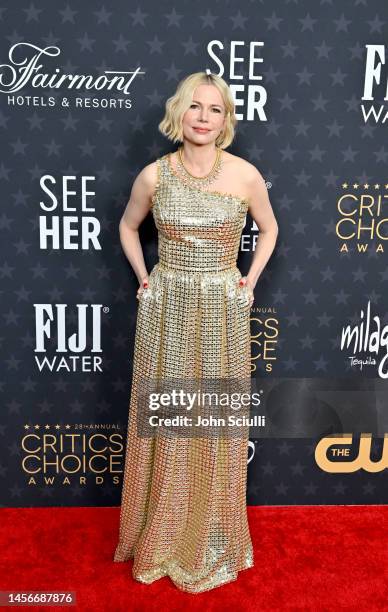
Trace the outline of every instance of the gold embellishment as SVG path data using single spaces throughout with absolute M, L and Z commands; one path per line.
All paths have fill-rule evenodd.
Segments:
M 158 261 L 149 274 L 149 285 L 140 298 L 137 313 L 130 406 L 120 514 L 119 538 L 113 561 L 125 561 L 133 557 L 132 573 L 135 579 L 148 584 L 167 575 L 179 589 L 192 593 L 206 591 L 237 579 L 239 572 L 253 566 L 253 555 L 246 508 L 246 488 L 249 429 L 243 429 L 240 438 L 186 438 L 160 435 L 153 439 L 139 437 L 137 431 L 137 399 L 143 379 L 186 378 L 234 378 L 251 380 L 250 310 L 246 303 L 247 289 L 238 285 L 241 274 L 236 264 L 245 217 L 241 198 L 189 187 L 179 180 L 173 180 L 167 155 L 159 158 L 159 177 L 153 215 L 158 232 Z M 207 195 L 212 197 L 211 207 Z
M 197 187 L 191 185 L 185 184 L 180 176 L 176 172 L 172 165 L 171 160 L 171 152 L 163 156 L 167 158 L 168 168 L 171 174 L 178 179 L 181 183 L 183 185 L 189 189 L 205 194 L 211 195 L 212 196 L 236 199 L 243 204 L 249 206 L 249 202 L 247 199 L 240 196 L 229 193 L 212 190 L 204 190 Z
M 187 169 L 184 164 L 182 155 L 183 147 L 178 147 L 178 166 L 181 171 L 185 176 L 181 178 L 189 184 L 194 186 L 201 185 L 201 187 L 206 186 L 212 183 L 216 179 L 220 172 L 221 168 L 221 161 L 222 163 L 221 152 L 222 150 L 218 147 L 216 147 L 216 158 L 214 163 L 209 173 L 202 177 L 195 176 L 190 173 Z

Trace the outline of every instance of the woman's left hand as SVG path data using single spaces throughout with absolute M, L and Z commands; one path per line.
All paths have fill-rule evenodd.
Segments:
M 254 291 L 252 286 L 250 282 L 247 278 L 246 276 L 242 276 L 239 280 L 239 283 L 240 287 L 245 286 L 249 288 L 251 296 L 250 294 L 250 297 L 249 306 L 252 306 L 254 301 Z

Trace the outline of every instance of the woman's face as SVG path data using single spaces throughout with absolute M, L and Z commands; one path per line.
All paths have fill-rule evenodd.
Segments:
M 201 84 L 194 90 L 190 107 L 184 114 L 182 120 L 183 137 L 192 142 L 198 144 L 206 144 L 215 142 L 220 132 L 225 126 L 226 121 L 225 112 L 225 105 L 221 94 L 217 88 L 213 85 Z

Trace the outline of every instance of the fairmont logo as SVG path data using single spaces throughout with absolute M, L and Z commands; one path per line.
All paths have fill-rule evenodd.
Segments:
M 388 353 L 387 349 L 388 341 L 388 324 L 382 327 L 380 317 L 376 315 L 371 322 L 370 305 L 370 299 L 367 306 L 366 318 L 364 322 L 364 311 L 360 310 L 361 322 L 352 327 L 348 325 L 342 328 L 341 345 L 341 350 L 348 349 L 351 345 L 353 354 L 349 358 L 352 366 L 360 365 L 360 370 L 365 365 L 376 365 L 376 360 L 370 355 L 374 352 L 377 356 L 381 348 L 385 348 L 385 354 L 381 360 L 378 369 L 378 373 L 381 378 L 388 378 L 388 370 L 383 371 L 386 362 Z M 366 354 L 367 359 L 357 359 L 357 354 Z
M 56 57 L 61 53 L 60 48 L 55 46 L 41 48 L 33 44 L 25 42 L 13 44 L 9 51 L 9 64 L 0 64 L 0 93 L 7 93 L 17 92 L 29 84 L 35 89 L 61 89 L 66 88 L 71 90 L 75 89 L 98 90 L 116 90 L 124 94 L 129 94 L 128 88 L 136 76 L 145 73 L 140 71 L 140 67 L 133 71 L 105 70 L 102 75 L 95 76 L 88 74 L 61 74 L 59 68 L 55 68 L 54 72 L 50 73 L 42 71 L 43 65 L 42 60 L 46 57 Z

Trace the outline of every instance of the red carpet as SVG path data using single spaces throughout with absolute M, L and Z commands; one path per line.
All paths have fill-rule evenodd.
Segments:
M 184 607 L 193 610 L 212 610 L 219 607 L 225 610 L 349 610 L 355 607 L 359 610 L 386 610 L 388 605 L 388 506 L 305 506 L 301 507 L 249 507 L 249 519 L 255 552 L 255 567 L 241 572 L 237 581 L 208 592 L 194 595 L 179 592 L 167 577 L 148 586 L 132 580 L 131 562 L 113 563 L 112 559 L 117 537 L 120 508 L 49 508 L 1 509 L 0 534 L 1 541 L 0 590 L 69 590 L 76 592 L 77 607 L 39 607 L 43 610 L 85 610 L 117 612 L 133 610 L 180 610 Z

